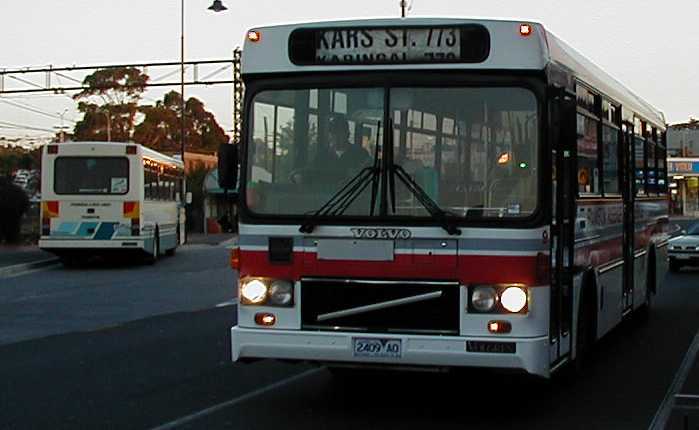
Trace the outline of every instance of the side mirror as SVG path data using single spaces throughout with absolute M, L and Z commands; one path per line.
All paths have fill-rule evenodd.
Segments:
M 187 192 L 185 195 L 185 203 L 188 205 L 192 203 L 192 194 L 191 192 Z
M 238 144 L 220 144 L 218 152 L 218 182 L 220 187 L 224 189 L 231 190 L 237 188 L 238 174 Z

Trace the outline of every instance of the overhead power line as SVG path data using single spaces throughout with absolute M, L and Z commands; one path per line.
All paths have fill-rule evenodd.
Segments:
M 61 115 L 54 114 L 32 107 L 7 100 L 0 99 L 0 102 L 22 109 L 35 113 L 56 119 L 61 119 Z M 75 124 L 77 122 L 72 120 L 64 118 L 63 120 L 70 122 Z
M 19 129 L 28 130 L 39 131 L 43 131 L 51 133 L 54 133 L 54 130 L 37 127 L 30 126 L 19 124 L 4 121 L 0 121 L 0 127 L 5 128 Z

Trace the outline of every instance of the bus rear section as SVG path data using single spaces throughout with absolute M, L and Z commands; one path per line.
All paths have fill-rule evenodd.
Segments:
M 55 254 L 67 261 L 80 257 L 120 252 L 149 252 L 153 245 L 142 235 L 141 222 L 143 193 L 142 162 L 139 146 L 133 144 L 98 142 L 71 143 L 52 144 L 44 147 L 42 169 L 41 236 L 39 243 L 40 248 Z

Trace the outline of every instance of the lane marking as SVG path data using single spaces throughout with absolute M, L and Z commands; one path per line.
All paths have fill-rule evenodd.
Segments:
M 46 259 L 27 263 L 23 263 L 11 266 L 8 266 L 0 268 L 0 279 L 6 279 L 46 270 L 60 266 L 59 258 L 48 258 Z
M 150 429 L 153 430 L 167 430 L 176 428 L 217 412 L 226 408 L 231 407 L 257 396 L 292 383 L 296 381 L 321 372 L 324 368 L 314 368 L 301 373 L 250 392 L 238 397 L 215 405 L 210 407 Z
M 662 403 L 649 427 L 649 430 L 664 430 L 667 423 L 675 406 L 675 400 L 686 380 L 693 365 L 699 351 L 699 330 L 693 340 L 679 368 L 671 385 L 670 386 Z
M 215 307 L 216 308 L 226 307 L 229 306 L 233 306 L 238 304 L 238 298 L 234 298 L 234 299 L 224 302 L 216 304 Z

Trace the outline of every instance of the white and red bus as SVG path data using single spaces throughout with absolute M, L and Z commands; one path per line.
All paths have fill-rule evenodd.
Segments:
M 514 369 L 548 378 L 566 363 L 579 362 L 589 346 L 631 315 L 646 312 L 666 273 L 668 214 L 664 115 L 537 23 L 510 21 L 457 19 L 380 19 L 262 27 L 249 31 L 242 58 L 245 88 L 243 132 L 240 148 L 227 148 L 241 156 L 240 241 L 231 258 L 240 275 L 238 321 L 231 331 L 233 360 L 271 358 L 316 362 L 331 366 L 472 367 Z M 235 178 L 235 157 L 223 165 L 222 177 Z

